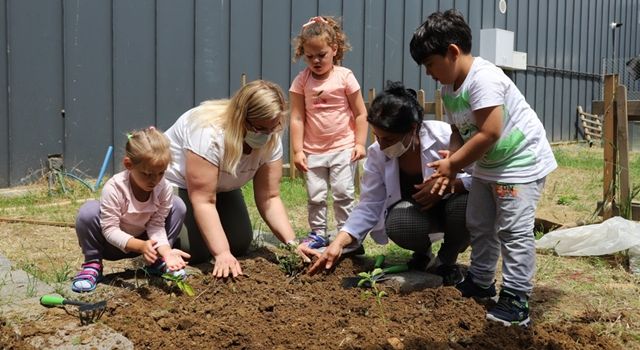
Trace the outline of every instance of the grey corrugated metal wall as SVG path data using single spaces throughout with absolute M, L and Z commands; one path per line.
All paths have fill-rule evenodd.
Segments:
M 240 73 L 246 73 L 249 81 L 260 77 L 277 82 L 286 91 L 291 80 L 302 67 L 301 63 L 291 64 L 291 40 L 308 18 L 317 14 L 341 16 L 353 50 L 346 55 L 344 65 L 352 69 L 365 92 L 371 88 L 382 89 L 385 80 L 403 80 L 407 86 L 425 89 L 428 100 L 432 100 L 436 86 L 409 57 L 408 44 L 413 31 L 431 11 L 456 7 L 468 18 L 474 37 L 473 55 L 479 54 L 479 29 L 496 27 L 513 31 L 516 37 L 515 50 L 527 52 L 530 69 L 510 74 L 542 120 L 552 141 L 577 139 L 575 108 L 579 103 L 590 110 L 590 100 L 598 98 L 601 58 L 613 56 L 611 21 L 625 23 L 616 33 L 616 57 L 630 57 L 640 54 L 638 40 L 639 0 L 508 0 L 506 15 L 498 11 L 498 0 L 421 1 L 417 0 L 116 0 L 0 0 L 0 47 L 6 48 L 6 55 L 0 55 L 0 187 L 17 184 L 30 171 L 40 168 L 48 153 L 64 153 L 67 166 L 77 166 L 95 176 L 107 147 L 113 143 L 116 156 L 110 170 L 118 170 L 126 131 L 154 124 L 165 130 L 184 111 L 205 99 L 227 97 L 240 86 Z

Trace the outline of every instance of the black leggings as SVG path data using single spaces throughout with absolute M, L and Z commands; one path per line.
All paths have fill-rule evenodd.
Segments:
M 228 192 L 218 192 L 216 195 L 216 206 L 222 227 L 226 235 L 231 251 L 234 256 L 244 255 L 250 246 L 253 238 L 253 232 L 247 208 L 240 189 L 236 189 Z M 184 202 L 187 208 L 185 220 L 186 231 L 184 230 L 180 233 L 179 248 L 191 254 L 190 263 L 194 264 L 211 261 L 211 254 L 204 240 L 194 217 L 193 206 L 189 199 L 187 190 L 183 189 L 179 189 L 179 196 Z

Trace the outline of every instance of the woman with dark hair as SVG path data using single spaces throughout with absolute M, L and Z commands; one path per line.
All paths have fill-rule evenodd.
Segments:
M 451 132 L 450 125 L 443 122 L 423 119 L 423 110 L 417 101 L 415 91 L 405 88 L 400 82 L 388 83 L 386 90 L 372 101 L 367 120 L 373 129 L 376 140 L 369 148 L 361 184 L 361 194 L 359 202 L 334 240 L 322 253 L 301 245 L 300 249 L 308 255 L 316 255 L 318 259 L 308 272 L 313 274 L 323 269 L 330 269 L 343 253 L 359 247 L 369 232 L 376 243 L 385 244 L 390 240 L 403 248 L 413 251 L 413 257 L 408 264 L 411 268 L 421 270 L 433 269 L 436 274 L 442 276 L 444 285 L 454 285 L 463 278 L 456 262 L 458 254 L 466 249 L 470 241 L 465 219 L 467 192 L 471 177 L 461 173 L 443 197 L 437 193 L 430 193 L 434 182 L 430 177 L 433 170 L 427 164 L 446 156 Z M 444 241 L 435 260 L 431 253 L 431 234 L 444 232 Z

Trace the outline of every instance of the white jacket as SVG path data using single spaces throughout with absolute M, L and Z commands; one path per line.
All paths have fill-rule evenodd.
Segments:
M 374 142 L 368 149 L 367 157 L 364 166 L 364 173 L 361 183 L 360 200 L 341 229 L 348 233 L 358 241 L 352 244 L 356 246 L 362 243 L 367 234 L 371 230 L 371 235 L 375 242 L 382 244 L 388 243 L 388 237 L 385 232 L 385 216 L 388 208 L 401 200 L 398 158 L 387 158 L 380 148 L 378 142 Z M 425 165 L 430 162 L 442 159 L 437 152 L 441 150 L 448 150 L 451 131 L 451 127 L 448 123 L 432 120 L 424 120 L 419 131 L 421 150 L 421 159 L 423 178 L 429 178 L 434 170 Z M 467 190 L 471 187 L 471 176 L 465 173 L 458 175 Z

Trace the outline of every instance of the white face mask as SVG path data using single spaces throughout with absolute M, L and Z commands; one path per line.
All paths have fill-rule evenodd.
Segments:
M 254 149 L 258 149 L 264 146 L 269 140 L 270 135 L 268 134 L 264 134 L 255 132 L 248 130 L 247 131 L 244 140 L 250 147 Z
M 403 139 L 392 145 L 382 150 L 383 153 L 389 158 L 398 158 L 402 156 L 409 149 L 409 145 L 405 146 L 403 142 L 406 137 L 406 135 Z M 411 138 L 409 143 L 410 145 L 413 140 L 413 133 L 411 133 Z

